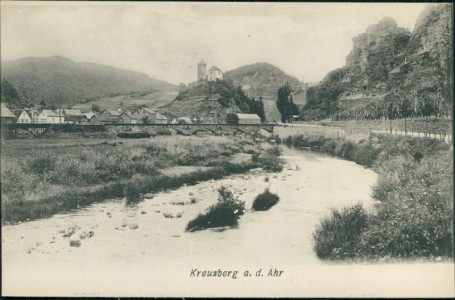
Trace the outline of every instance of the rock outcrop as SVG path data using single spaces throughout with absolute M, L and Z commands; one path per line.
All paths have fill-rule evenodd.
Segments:
M 309 88 L 307 95 L 307 103 L 301 116 L 305 119 L 323 119 L 329 117 L 337 119 L 362 119 L 395 118 L 415 116 L 436 116 L 450 113 L 450 91 L 451 17 L 451 4 L 429 4 L 422 13 L 416 23 L 415 29 L 411 34 L 407 29 L 399 27 L 392 18 L 384 18 L 379 23 L 369 26 L 366 31 L 353 39 L 353 48 L 346 59 L 346 66 L 332 71 L 316 86 Z

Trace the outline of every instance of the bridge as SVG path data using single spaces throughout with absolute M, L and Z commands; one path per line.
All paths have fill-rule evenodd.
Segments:
M 22 132 L 30 134 L 35 137 L 38 137 L 49 131 L 70 133 L 93 132 L 113 132 L 117 133 L 124 132 L 146 132 L 152 135 L 174 134 L 185 135 L 196 135 L 200 134 L 217 135 L 241 135 L 239 134 L 256 135 L 260 130 L 264 130 L 272 134 L 275 124 L 240 124 L 236 125 L 226 124 L 111 124 L 95 125 L 63 124 L 26 123 L 15 123 L 13 124 L 5 124 L 6 136 L 14 136 Z

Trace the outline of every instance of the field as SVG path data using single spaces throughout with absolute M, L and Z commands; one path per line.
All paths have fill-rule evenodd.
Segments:
M 247 138 L 233 137 L 199 137 L 165 136 L 159 138 L 131 140 L 114 139 L 101 141 L 92 139 L 55 139 L 15 140 L 6 141 L 2 148 L 1 164 L 2 210 L 2 221 L 12 222 L 38 218 L 73 209 L 95 202 L 107 199 L 127 197 L 128 201 L 139 201 L 144 194 L 170 188 L 176 188 L 184 184 L 194 184 L 200 181 L 221 178 L 226 175 L 245 172 L 262 164 L 267 168 L 276 168 L 273 158 L 273 153 L 265 152 L 256 144 Z M 182 166 L 186 168 L 182 173 Z
M 123 105 L 124 107 L 133 106 L 137 106 L 146 105 L 150 108 L 155 110 L 159 110 L 159 108 L 166 105 L 170 103 L 174 100 L 178 93 L 177 91 L 171 91 L 169 92 L 157 92 L 141 96 L 136 97 L 127 95 L 122 95 L 114 97 L 101 98 L 101 99 L 73 106 L 74 109 L 89 110 L 93 104 L 99 105 L 103 109 L 111 109 L 115 110 Z

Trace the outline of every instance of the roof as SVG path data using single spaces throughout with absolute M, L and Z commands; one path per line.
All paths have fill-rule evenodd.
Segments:
M 82 119 L 89 119 L 84 115 L 68 115 L 66 116 L 65 117 L 65 121 L 78 121 Z
M 261 120 L 259 116 L 256 114 L 244 114 L 238 113 L 236 114 L 240 121 L 241 120 Z
M 16 116 L 3 104 L 1 104 L 1 107 L 0 112 L 1 118 L 16 118 Z
M 97 116 L 91 111 L 84 114 L 88 119 L 90 119 L 94 116 Z
M 202 59 L 201 60 L 198 64 L 202 64 L 206 65 L 205 61 Z
M 81 115 L 81 111 L 76 109 L 65 109 L 64 112 L 67 115 Z
M 222 72 L 218 67 L 214 66 L 213 66 L 208 70 L 211 71 L 215 70 L 221 72 Z
M 135 112 L 136 112 L 142 109 L 144 111 L 149 114 L 153 114 L 157 113 L 155 112 L 154 111 L 147 107 L 142 107 L 135 110 Z
M 104 113 L 106 111 L 112 116 L 120 116 L 121 114 L 122 113 L 116 110 L 105 110 L 101 113 Z
M 31 118 L 29 113 L 26 111 L 22 109 L 23 110 L 16 110 L 15 109 L 14 114 L 18 119 L 22 113 L 25 112 L 26 115 L 30 118 Z
M 51 110 L 44 110 L 41 112 L 46 114 L 46 116 L 51 117 L 60 117 L 64 115 L 59 115 L 59 113 L 55 111 Z

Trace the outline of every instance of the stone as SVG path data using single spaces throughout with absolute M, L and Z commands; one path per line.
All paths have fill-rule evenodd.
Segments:
M 81 241 L 79 240 L 70 240 L 69 245 L 72 247 L 80 247 L 81 245 Z

